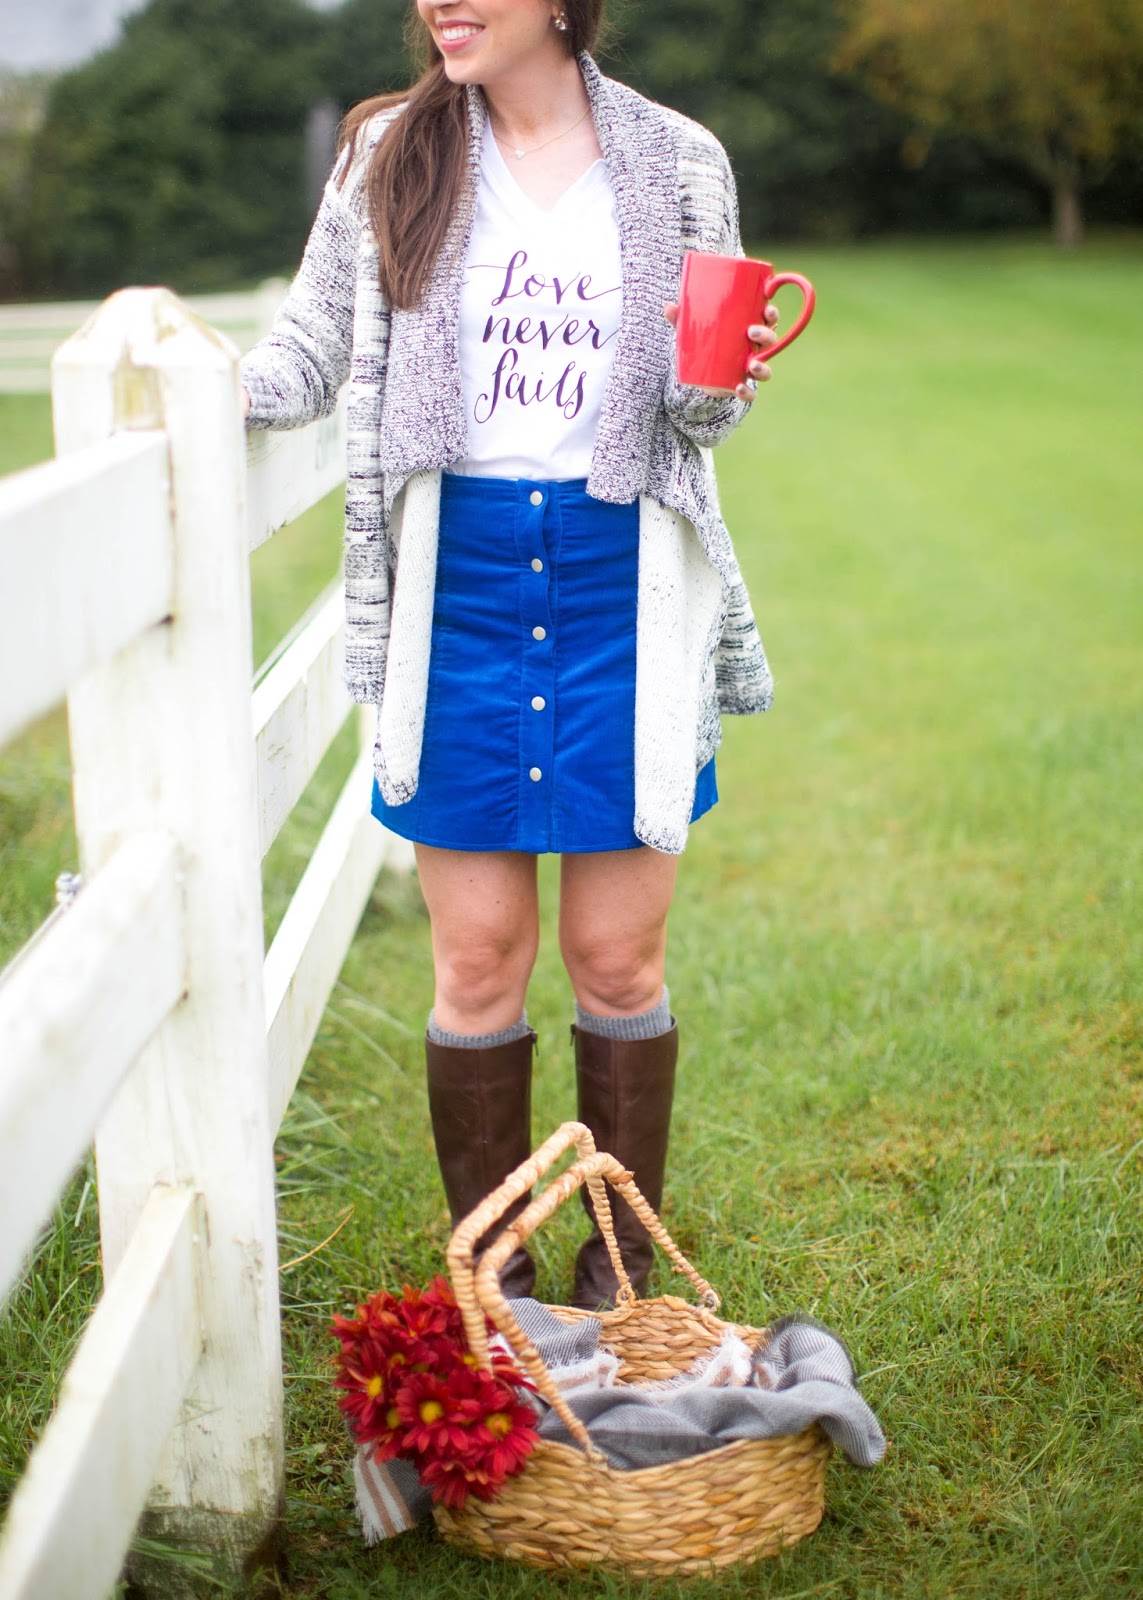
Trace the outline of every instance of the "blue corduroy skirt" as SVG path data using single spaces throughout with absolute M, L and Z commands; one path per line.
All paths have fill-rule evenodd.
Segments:
M 612 505 L 588 496 L 585 480 L 541 482 L 444 474 L 442 478 L 439 543 L 425 726 L 417 792 L 406 804 L 390 807 L 374 782 L 372 813 L 394 833 L 417 842 L 455 850 L 578 853 L 639 848 L 633 826 L 638 504 Z M 692 821 L 718 801 L 713 759 L 698 775 Z

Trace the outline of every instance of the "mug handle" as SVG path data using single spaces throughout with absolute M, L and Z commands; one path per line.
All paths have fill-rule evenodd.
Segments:
M 804 330 L 815 310 L 816 298 L 814 287 L 806 277 L 795 272 L 773 273 L 763 284 L 764 299 L 769 302 L 778 287 L 788 284 L 796 285 L 803 293 L 803 306 L 800 314 L 792 328 L 780 338 L 776 344 L 763 351 L 760 358 L 765 362 L 786 347 Z

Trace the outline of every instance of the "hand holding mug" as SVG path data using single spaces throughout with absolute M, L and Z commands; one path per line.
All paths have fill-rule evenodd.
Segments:
M 714 398 L 736 398 L 745 404 L 754 400 L 758 383 L 769 381 L 773 372 L 763 359 L 771 346 L 778 343 L 778 335 L 773 331 L 780 319 L 777 306 L 767 305 L 763 313 L 763 322 L 751 324 L 746 330 L 746 337 L 753 348 L 746 369 L 746 374 L 734 389 L 698 385 L 704 393 Z M 673 302 L 664 306 L 664 316 L 673 328 L 678 326 L 679 303 Z
M 676 326 L 678 379 L 682 383 L 714 393 L 733 394 L 744 401 L 752 398 L 754 385 L 770 376 L 767 360 L 800 336 L 813 314 L 816 296 L 811 282 L 798 273 L 776 272 L 770 262 L 692 251 L 684 255 L 679 302 L 672 320 Z M 776 319 L 771 299 L 778 288 L 789 283 L 801 289 L 804 304 L 792 328 L 779 338 L 770 331 Z

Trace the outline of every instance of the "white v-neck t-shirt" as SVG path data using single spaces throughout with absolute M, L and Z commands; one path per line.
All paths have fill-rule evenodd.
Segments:
M 475 219 L 460 296 L 460 361 L 469 446 L 468 459 L 450 469 L 466 475 L 551 480 L 587 478 L 605 389 L 611 370 L 622 310 L 622 272 L 615 204 L 606 165 L 599 159 L 568 188 L 550 211 L 529 199 L 513 176 L 486 121 Z

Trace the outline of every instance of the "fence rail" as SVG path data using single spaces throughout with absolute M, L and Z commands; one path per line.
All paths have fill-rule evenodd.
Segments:
M 94 1313 L 61 1386 L 58 1408 L 31 1460 L 6 1530 L 2 1570 L 5 1596 L 104 1596 L 113 1584 L 164 1446 L 206 1341 L 197 1282 L 203 1235 L 193 1189 L 156 1189 L 145 1206 L 124 1259 Z
M 0 743 L 60 699 L 74 680 L 109 659 L 138 634 L 170 613 L 173 601 L 167 442 L 162 432 L 122 433 L 76 454 L 0 480 L 0 568 L 4 573 L 4 597 L 0 602 L 0 620 L 5 636 L 5 671 L 0 681 Z
M 52 386 L 59 459 L 0 482 L 0 744 L 67 692 L 82 887 L 0 977 L 0 1293 L 11 1285 L 75 1165 L 94 1136 L 105 1288 L 62 1386 L 58 1407 L 14 1495 L 0 1545 L 0 1593 L 8 1600 L 101 1600 L 116 1579 L 141 1512 L 156 1532 L 207 1541 L 234 1571 L 275 1532 L 284 1484 L 272 1143 L 380 865 L 409 866 L 409 850 L 369 816 L 372 729 L 341 686 L 343 610 L 339 591 L 324 594 L 254 690 L 250 683 L 249 552 L 343 477 L 344 414 L 292 434 L 242 439 L 235 349 L 164 290 L 113 295 L 56 354 Z M 268 952 L 263 949 L 260 862 L 347 716 L 359 719 L 360 751 Z
M 51 361 L 56 350 L 99 311 L 99 302 L 65 302 L 0 305 L 0 393 L 44 393 L 51 389 Z M 186 297 L 182 304 L 213 328 L 224 332 L 242 352 L 265 333 L 286 289 L 285 281 L 274 277 L 250 291 Z
M 90 1144 L 96 1123 L 136 1056 L 181 997 L 185 981 L 177 850 L 172 838 L 137 836 L 124 843 L 48 936 L 15 965 L 0 989 L 0 1037 L 3 1041 L 4 1077 L 0 1084 L 0 1116 L 4 1153 L 0 1169 L 0 1295 L 9 1287 L 20 1268 L 24 1250 L 50 1211 L 70 1174 Z

